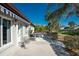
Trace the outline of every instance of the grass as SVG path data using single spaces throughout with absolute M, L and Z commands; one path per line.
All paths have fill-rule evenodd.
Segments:
M 79 33 L 79 32 L 73 31 L 65 31 L 61 30 L 57 32 L 59 33 L 69 35 L 73 35 L 71 36 L 77 35 L 78 37 Z
M 74 36 L 75 35 L 79 35 L 79 32 L 64 32 L 61 34 L 73 35 Z

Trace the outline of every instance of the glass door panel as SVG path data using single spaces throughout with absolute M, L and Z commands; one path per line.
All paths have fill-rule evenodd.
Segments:
M 7 44 L 7 20 L 3 19 L 3 45 L 6 44 Z
M 11 28 L 10 30 L 11 26 L 11 21 L 4 19 L 3 20 L 3 45 L 8 43 L 11 42 Z
M 11 21 L 7 21 L 7 41 L 8 43 L 11 42 Z

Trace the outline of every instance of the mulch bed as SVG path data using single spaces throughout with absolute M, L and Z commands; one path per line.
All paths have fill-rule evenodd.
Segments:
M 65 48 L 66 51 L 70 53 L 71 56 L 79 56 L 79 54 L 78 54 L 74 51 L 72 50 L 74 49 Z

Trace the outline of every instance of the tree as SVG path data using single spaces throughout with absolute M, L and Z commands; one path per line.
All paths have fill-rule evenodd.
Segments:
M 48 24 L 49 30 L 52 31 L 57 31 L 59 29 L 59 25 L 57 20 L 55 19 L 51 20 Z
M 65 15 L 67 19 L 69 16 L 74 14 L 77 15 L 79 17 L 79 4 L 73 4 L 73 3 L 68 4 L 69 3 L 57 4 L 58 5 L 58 8 L 55 11 L 51 11 L 49 10 L 53 6 L 53 4 L 48 4 L 48 6 L 46 11 L 45 19 L 46 19 L 46 21 L 48 21 L 48 23 L 50 23 L 51 27 L 54 27 L 55 25 L 52 25 L 53 23 L 56 23 L 58 25 L 58 22 L 63 15 Z M 57 22 L 53 21 L 56 20 Z M 50 22 L 51 22 L 51 23 Z M 58 27 L 58 26 L 57 26 Z
M 66 27 L 63 29 L 70 29 L 70 27 Z
M 76 24 L 74 23 L 76 22 L 71 21 L 68 23 L 69 27 L 73 28 Z
M 46 20 L 50 20 L 52 18 L 58 18 L 56 17 L 60 18 L 64 13 L 68 16 L 67 17 L 71 15 L 76 14 L 78 17 L 79 15 L 79 4 L 75 3 L 77 4 L 72 3 L 68 4 L 69 3 L 66 3 L 62 4 L 56 4 L 58 5 L 58 9 L 54 11 L 50 12 L 50 10 L 49 10 L 52 6 L 52 4 L 49 5 L 48 3 L 48 7 L 46 13 Z
M 38 32 L 42 32 L 49 29 L 48 28 L 47 26 L 36 25 L 38 26 L 35 26 L 35 31 Z

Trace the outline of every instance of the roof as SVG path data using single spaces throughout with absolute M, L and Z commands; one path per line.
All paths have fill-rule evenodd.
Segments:
M 22 15 L 22 13 L 20 13 L 18 9 L 17 10 L 14 6 L 13 7 L 11 3 L 0 3 L 0 5 L 4 6 L 6 8 L 14 13 L 28 22 L 32 24 L 30 25 L 33 25 L 29 20 Z

